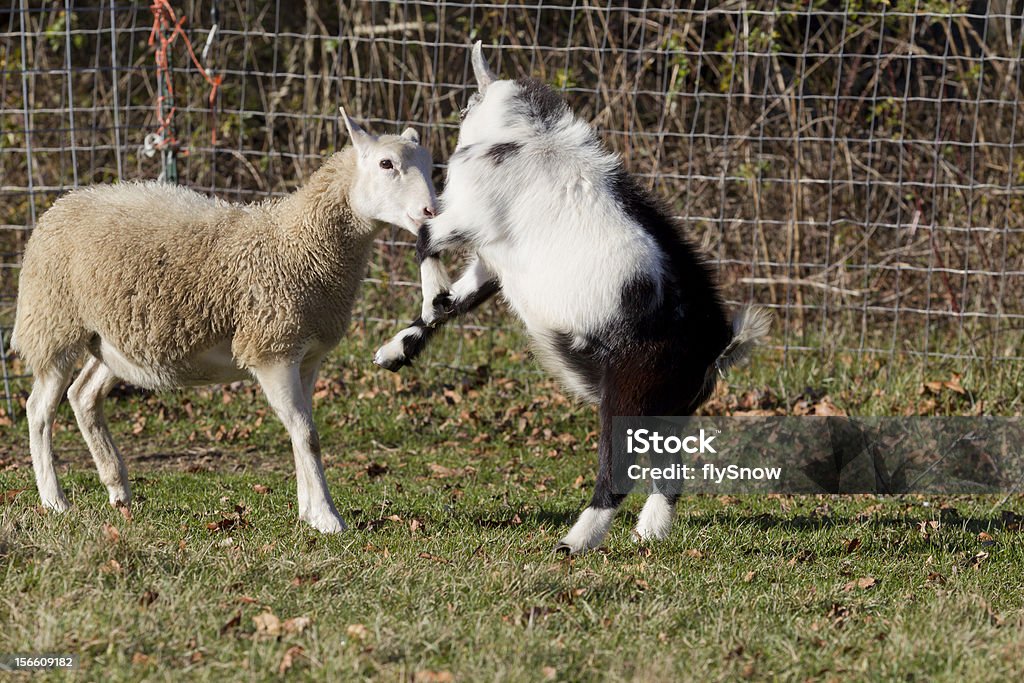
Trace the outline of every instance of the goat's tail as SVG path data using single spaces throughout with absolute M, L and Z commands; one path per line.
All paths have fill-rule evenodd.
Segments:
M 718 372 L 723 373 L 748 357 L 756 346 L 768 335 L 775 316 L 771 310 L 763 306 L 753 305 L 742 308 L 732 320 L 733 338 L 714 363 Z

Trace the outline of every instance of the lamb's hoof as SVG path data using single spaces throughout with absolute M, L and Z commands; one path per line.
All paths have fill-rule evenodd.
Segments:
M 129 508 L 132 498 L 130 491 L 126 488 L 111 488 L 108 492 L 108 499 L 111 506 L 118 509 L 123 508 Z
M 62 514 L 69 511 L 71 506 L 65 497 L 62 494 L 61 496 L 42 500 L 42 506 L 46 509 L 59 514 Z
M 558 555 L 568 556 L 574 554 L 574 550 L 571 546 L 564 542 L 559 542 L 554 549 L 554 553 Z
M 307 518 L 306 522 L 311 526 L 322 533 L 330 534 L 344 532 L 348 527 L 338 515 L 322 514 L 314 517 Z

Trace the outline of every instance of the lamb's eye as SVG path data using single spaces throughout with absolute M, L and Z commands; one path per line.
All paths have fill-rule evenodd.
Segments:
M 382 159 L 379 163 L 380 168 L 387 170 L 393 169 L 393 162 L 388 159 Z

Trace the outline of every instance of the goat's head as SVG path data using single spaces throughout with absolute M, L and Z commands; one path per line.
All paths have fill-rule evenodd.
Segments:
M 500 138 L 516 137 L 549 130 L 560 121 L 572 121 L 572 115 L 566 102 L 550 87 L 534 79 L 501 80 L 489 67 L 483 55 L 481 42 L 477 40 L 472 49 L 471 60 L 477 84 L 477 92 L 470 96 L 467 106 L 462 110 L 458 147 L 462 147 L 479 142 L 488 142 Z
M 350 206 L 356 214 L 366 219 L 392 224 L 417 234 L 420 226 L 425 220 L 433 216 L 436 210 L 436 192 L 431 178 L 432 160 L 430 153 L 419 144 L 419 136 L 413 128 L 408 128 L 399 135 L 374 136 L 364 130 L 348 116 L 342 107 L 341 114 L 357 159 L 355 174 L 349 193 Z

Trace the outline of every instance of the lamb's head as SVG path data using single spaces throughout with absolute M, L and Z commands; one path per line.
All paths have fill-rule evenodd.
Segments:
M 399 135 L 387 135 L 375 136 L 365 131 L 349 117 L 342 107 L 341 112 L 356 158 L 355 176 L 349 189 L 349 205 L 358 216 L 372 222 L 385 222 L 405 229 L 415 234 L 423 222 L 434 215 L 436 210 L 436 192 L 431 178 L 432 160 L 430 153 L 419 144 L 419 136 L 414 129 L 408 128 Z
M 483 56 L 481 42 L 477 40 L 472 49 L 471 59 L 478 90 L 470 98 L 467 106 L 462 111 L 458 147 L 548 132 L 573 122 L 574 118 L 568 105 L 553 89 L 535 79 L 501 80 L 491 70 Z

